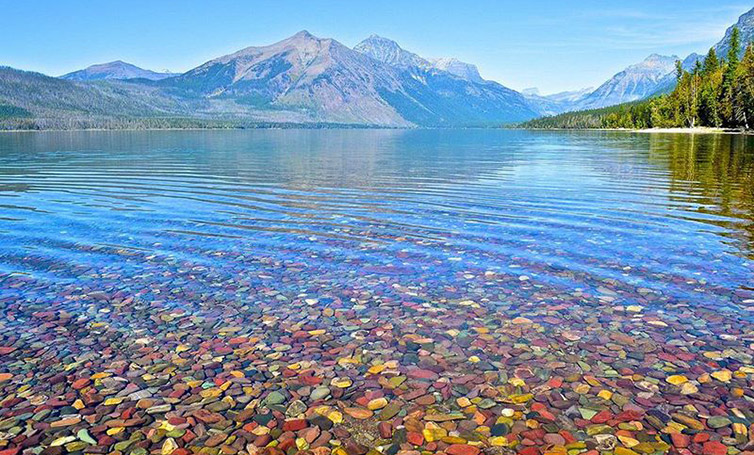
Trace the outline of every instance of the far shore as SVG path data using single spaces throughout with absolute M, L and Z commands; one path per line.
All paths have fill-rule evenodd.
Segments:
M 670 133 L 681 134 L 727 134 L 754 135 L 754 130 L 745 130 L 707 127 L 681 128 L 651 128 L 641 129 L 619 128 L 540 128 L 502 127 L 409 127 L 388 127 L 364 125 L 321 127 L 305 124 L 299 125 L 270 125 L 246 127 L 190 127 L 182 128 L 178 127 L 160 128 L 98 128 L 44 129 L 0 129 L 0 133 L 34 133 L 57 132 L 110 132 L 163 131 L 233 131 L 256 130 L 310 130 L 314 129 L 321 130 L 325 129 L 334 130 L 340 129 L 347 130 L 373 130 L 377 129 L 396 130 L 437 130 L 460 129 L 515 129 L 537 131 L 614 131 L 653 134 L 666 134 Z
M 704 127 L 696 127 L 692 128 L 648 128 L 642 129 L 620 128 L 520 128 L 533 131 L 614 131 L 653 134 L 657 134 L 661 133 L 665 134 L 669 133 L 688 134 L 727 134 L 750 135 L 754 134 L 754 130 L 746 130 Z
M 643 133 L 675 133 L 698 134 L 752 134 L 754 131 L 750 130 L 741 130 L 720 128 L 704 127 L 694 127 L 692 128 L 652 128 L 648 129 L 628 130 Z

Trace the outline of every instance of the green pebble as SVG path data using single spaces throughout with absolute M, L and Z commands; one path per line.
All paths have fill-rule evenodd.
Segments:
M 91 445 L 97 445 L 97 441 L 93 439 L 86 429 L 80 429 L 77 433 L 77 437 L 79 440 Z

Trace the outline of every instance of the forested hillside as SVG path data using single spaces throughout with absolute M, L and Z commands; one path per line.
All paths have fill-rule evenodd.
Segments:
M 727 55 L 721 59 L 712 47 L 702 62 L 698 61 L 690 71 L 684 70 L 680 61 L 676 63 L 677 81 L 675 89 L 670 94 L 660 95 L 644 101 L 620 105 L 602 109 L 567 113 L 556 116 L 537 119 L 524 123 L 524 127 L 539 128 L 659 128 L 682 127 L 720 127 L 742 129 L 751 129 L 754 125 L 754 44 L 748 44 L 741 59 L 741 45 L 739 30 L 735 27 L 731 35 Z

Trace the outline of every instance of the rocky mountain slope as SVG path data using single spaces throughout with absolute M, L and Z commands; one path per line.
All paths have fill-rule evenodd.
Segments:
M 578 101 L 578 109 L 594 109 L 643 99 L 657 92 L 658 88 L 668 74 L 673 73 L 678 56 L 664 56 L 653 54 L 640 63 L 633 65 L 618 73 L 599 87 L 593 92 Z
M 741 51 L 740 50 L 742 56 L 746 46 L 746 45 L 754 41 L 754 8 L 738 18 L 737 23 L 728 28 L 722 40 L 715 45 L 714 48 L 719 57 L 724 57 L 728 54 L 731 36 L 734 26 L 738 28 L 740 33 Z

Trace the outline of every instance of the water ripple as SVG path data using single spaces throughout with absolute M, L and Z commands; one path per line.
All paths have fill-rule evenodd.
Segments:
M 688 141 L 685 136 L 660 137 L 625 133 L 567 133 L 469 130 L 465 131 L 306 131 L 77 133 L 3 134 L 0 144 L 0 274 L 24 274 L 49 285 L 77 280 L 97 280 L 98 271 L 132 277 L 149 272 L 167 277 L 189 264 L 209 268 L 218 274 L 266 274 L 255 267 L 245 270 L 237 254 L 268 258 L 272 261 L 313 262 L 333 286 L 347 288 L 355 263 L 365 280 L 377 270 L 433 286 L 463 286 L 467 276 L 488 272 L 524 277 L 553 290 L 624 288 L 623 300 L 640 299 L 637 289 L 704 305 L 740 305 L 750 294 L 752 284 L 753 166 L 751 139 L 726 136 Z

